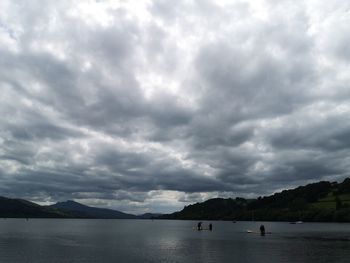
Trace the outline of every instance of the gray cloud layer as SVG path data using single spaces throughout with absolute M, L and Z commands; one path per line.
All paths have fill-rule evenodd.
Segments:
M 180 208 L 185 204 L 217 196 L 257 196 L 318 180 L 340 180 L 349 175 L 350 137 L 349 40 L 350 4 L 340 1 L 298 1 L 167 1 L 161 0 L 129 2 L 107 1 L 1 1 L 0 8 L 0 161 L 0 195 L 28 198 L 39 203 L 48 203 L 71 198 L 93 205 L 108 206 L 130 212 L 169 211 Z

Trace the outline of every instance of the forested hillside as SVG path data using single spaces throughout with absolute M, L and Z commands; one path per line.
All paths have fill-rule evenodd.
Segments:
M 161 216 L 162 219 L 181 219 L 212 220 L 255 220 L 278 221 L 310 221 L 343 222 L 350 222 L 350 178 L 347 178 L 341 183 L 323 181 L 276 193 L 270 196 L 260 197 L 256 199 L 232 198 L 225 199 L 219 198 L 208 200 L 202 203 L 197 203 L 186 207 L 181 211 L 166 215 Z

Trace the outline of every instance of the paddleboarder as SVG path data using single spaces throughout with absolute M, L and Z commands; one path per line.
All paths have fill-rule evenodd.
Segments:
M 261 236 L 265 236 L 265 229 L 264 225 L 261 225 L 260 228 L 260 234 Z

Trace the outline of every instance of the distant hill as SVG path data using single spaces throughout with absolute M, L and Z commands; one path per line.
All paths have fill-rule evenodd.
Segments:
M 67 218 L 72 216 L 64 212 L 54 208 L 46 207 L 21 199 L 15 199 L 0 197 L 0 217 L 5 218 Z
M 99 208 L 87 206 L 71 200 L 70 200 L 63 202 L 59 202 L 53 205 L 49 206 L 51 208 L 60 209 L 59 210 L 72 215 L 73 216 L 79 218 L 89 218 L 112 219 L 134 219 L 138 218 L 138 217 L 134 215 L 121 212 L 116 210 Z
M 294 189 L 287 190 L 268 196 L 255 199 L 233 198 L 226 199 L 220 198 L 211 199 L 204 202 L 186 206 L 181 211 L 170 214 L 160 216 L 159 219 L 182 219 L 205 220 L 250 220 L 283 221 L 314 221 L 337 222 L 350 222 L 350 179 L 348 178 L 341 183 L 323 181 L 298 187 Z
M 163 214 L 157 213 L 146 213 L 144 214 L 143 214 L 136 216 L 140 219 L 152 219 L 157 218 Z

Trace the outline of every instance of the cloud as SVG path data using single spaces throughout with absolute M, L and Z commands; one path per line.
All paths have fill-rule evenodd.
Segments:
M 75 3 L 68 1 L 15 1 L 2 1 L 0 5 L 0 114 L 0 190 L 3 195 L 26 198 L 43 204 L 70 199 L 97 206 L 114 208 L 133 213 L 174 211 L 187 204 L 218 196 L 226 197 L 267 195 L 279 190 L 319 180 L 341 180 L 349 175 L 349 121 L 350 101 L 348 65 L 349 59 L 348 37 L 349 4 L 339 1 L 330 3 L 281 1 L 175 1 L 154 0 L 133 2 L 113 1 L 86 1 Z

